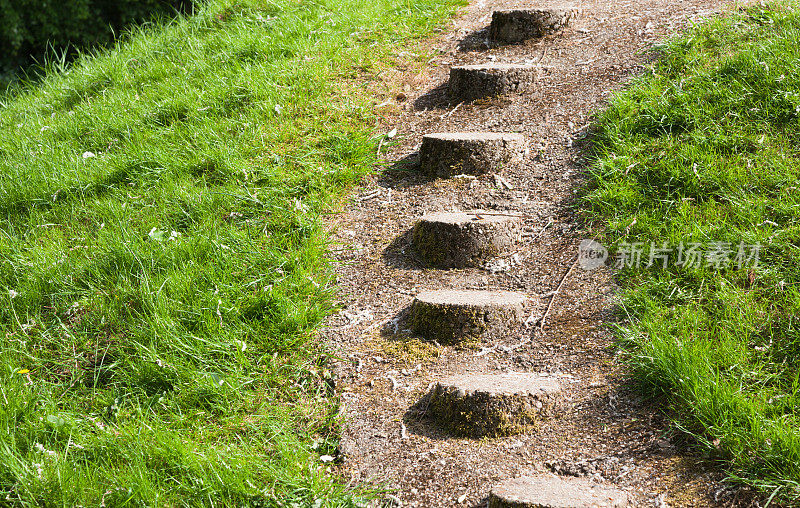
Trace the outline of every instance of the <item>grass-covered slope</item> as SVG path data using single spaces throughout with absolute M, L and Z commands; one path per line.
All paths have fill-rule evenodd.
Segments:
M 606 224 L 607 238 L 629 262 L 632 242 L 643 242 L 644 253 L 640 267 L 629 266 L 620 273 L 625 292 L 622 308 L 630 319 L 621 333 L 636 376 L 651 393 L 667 397 L 679 426 L 694 434 L 712 459 L 720 461 L 734 478 L 781 498 L 800 501 L 800 203 L 800 11 L 794 1 L 750 8 L 696 27 L 662 48 L 662 55 L 651 71 L 613 101 L 612 106 L 599 117 L 598 154 L 584 202 L 589 217 Z M 673 250 L 666 270 L 660 257 L 648 268 L 651 243 L 662 247 Z M 685 261 L 691 243 L 704 255 L 695 263 L 677 264 L 681 242 Z M 757 264 L 754 257 L 752 245 L 761 245 Z
M 353 501 L 327 474 L 319 456 L 332 453 L 336 435 L 336 405 L 325 379 L 326 356 L 313 331 L 330 308 L 332 286 L 324 257 L 324 236 L 319 219 L 351 183 L 374 166 L 377 141 L 369 99 L 359 81 L 402 50 L 400 42 L 430 33 L 455 7 L 457 0 L 369 1 L 213 0 L 196 16 L 133 34 L 115 49 L 81 60 L 64 75 L 51 75 L 33 89 L 2 98 L 0 118 L 0 504 L 39 506 L 347 506 Z

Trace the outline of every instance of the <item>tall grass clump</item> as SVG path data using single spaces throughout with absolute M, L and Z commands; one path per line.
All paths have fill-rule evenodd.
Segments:
M 0 475 L 0 505 L 27 506 L 352 506 L 359 500 L 329 474 L 320 456 L 335 454 L 338 408 L 325 370 L 328 357 L 314 331 L 330 310 L 333 282 L 325 258 L 325 238 L 321 220 L 347 188 L 376 164 L 375 118 L 364 83 L 399 54 L 405 41 L 431 33 L 461 3 L 455 0 L 361 1 L 351 0 L 209 0 L 194 16 L 135 31 L 112 49 L 83 57 L 67 70 L 0 99 Z
M 785 1 L 742 9 L 718 19 L 704 22 L 660 48 L 660 59 L 628 89 L 615 97 L 609 109 L 599 116 L 596 157 L 582 202 L 587 216 L 606 227 L 606 240 L 616 245 L 624 294 L 621 307 L 627 319 L 620 333 L 636 378 L 647 392 L 666 400 L 678 426 L 694 437 L 710 459 L 724 466 L 732 479 L 755 487 L 777 500 L 800 502 L 800 207 L 800 14 L 797 3 Z M 702 255 L 686 263 L 691 245 Z M 665 266 L 660 254 L 665 247 L 672 254 Z M 631 253 L 642 255 L 641 263 L 631 263 Z

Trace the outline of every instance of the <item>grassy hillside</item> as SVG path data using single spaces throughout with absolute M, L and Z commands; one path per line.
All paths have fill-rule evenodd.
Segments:
M 590 218 L 603 223 L 623 265 L 621 278 L 625 291 L 622 309 L 629 320 L 620 332 L 636 377 L 647 391 L 668 401 L 678 427 L 691 434 L 707 456 L 723 465 L 734 480 L 753 485 L 775 498 L 800 502 L 800 203 L 800 13 L 797 2 L 782 2 L 751 8 L 699 26 L 662 48 L 662 58 L 630 90 L 620 94 L 599 120 L 598 156 L 584 203 Z M 641 263 L 634 263 L 636 251 L 641 253 Z
M 0 355 L 0 503 L 34 506 L 351 506 L 355 501 L 328 476 L 320 456 L 331 454 L 336 443 L 336 404 L 326 379 L 326 355 L 313 330 L 330 310 L 332 283 L 326 264 L 320 218 L 358 177 L 373 168 L 377 142 L 370 99 L 359 82 L 398 54 L 404 41 L 431 33 L 453 10 L 458 0 L 367 1 L 213 0 L 196 16 L 133 34 L 113 50 L 82 59 L 63 75 L 53 74 L 31 90 L 4 97 L 0 111 Z

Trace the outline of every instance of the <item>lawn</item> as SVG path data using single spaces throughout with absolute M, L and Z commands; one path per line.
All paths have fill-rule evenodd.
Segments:
M 613 244 L 623 289 L 619 335 L 634 377 L 645 392 L 663 401 L 676 426 L 697 450 L 727 471 L 731 480 L 756 487 L 774 500 L 800 502 L 800 173 L 800 13 L 797 1 L 752 6 L 701 24 L 658 48 L 658 60 L 598 117 L 594 160 L 581 204 L 586 218 L 604 228 L 606 244 Z
M 315 330 L 332 309 L 333 284 L 321 220 L 361 176 L 374 169 L 381 135 L 365 83 L 400 57 L 411 40 L 432 34 L 462 2 L 455 0 L 314 0 L 209 0 L 193 16 L 135 30 L 113 48 L 83 57 L 67 69 L 54 69 L 40 82 L 0 98 L 0 355 L 0 504 L 23 506 L 353 506 L 369 492 L 351 491 L 329 473 L 325 455 L 333 455 L 337 443 L 338 405 L 325 368 L 330 359 Z M 412 65 L 423 65 L 429 54 L 403 54 Z

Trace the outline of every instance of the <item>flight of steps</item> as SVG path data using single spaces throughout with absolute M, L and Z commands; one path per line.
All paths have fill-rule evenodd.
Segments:
M 505 373 L 494 375 L 466 374 L 448 377 L 435 383 L 423 401 L 432 420 L 450 435 L 473 438 L 505 436 L 532 430 L 537 421 L 558 412 L 560 387 L 555 379 L 528 373 Z M 408 319 L 411 331 L 422 338 L 444 344 L 454 344 L 499 336 L 521 322 L 526 296 L 508 291 L 482 291 L 445 288 L 418 293 L 411 307 Z M 481 210 L 427 214 L 419 220 L 412 233 L 412 246 L 417 257 L 432 268 L 482 267 L 486 261 L 510 251 L 521 241 L 522 218 L 516 214 Z M 522 133 L 455 132 L 424 135 L 420 153 L 420 171 L 431 177 L 446 178 L 458 175 L 481 175 L 519 164 L 524 157 L 526 141 Z M 495 486 L 489 494 L 489 507 L 494 508 L 534 508 L 622 507 L 628 505 L 628 495 L 615 488 L 596 484 L 587 479 L 540 475 L 510 479 Z M 452 67 L 447 90 L 454 102 L 463 102 L 525 91 L 536 79 L 536 66 L 501 63 Z M 489 34 L 495 44 L 512 44 L 547 35 L 563 28 L 580 11 L 574 3 L 556 3 L 546 7 L 494 12 Z

